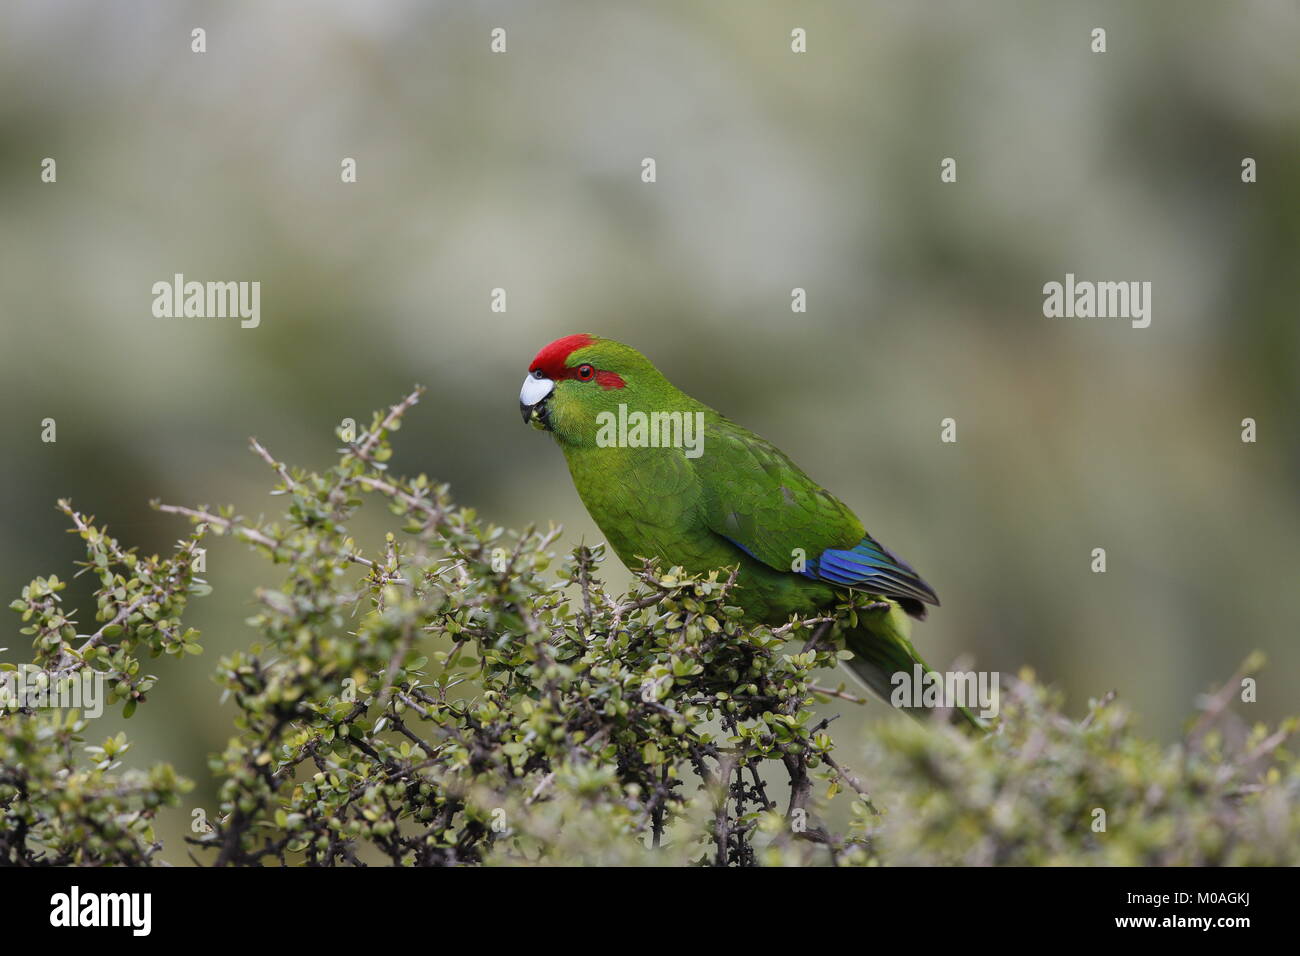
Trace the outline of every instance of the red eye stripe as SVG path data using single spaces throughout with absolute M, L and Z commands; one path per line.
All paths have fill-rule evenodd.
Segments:
M 593 380 L 604 389 L 624 388 L 626 383 L 617 373 L 592 368 L 593 374 L 586 378 L 581 375 L 579 371 L 586 363 L 577 366 L 564 368 L 559 375 L 554 377 L 557 380 L 569 379 L 584 382 Z

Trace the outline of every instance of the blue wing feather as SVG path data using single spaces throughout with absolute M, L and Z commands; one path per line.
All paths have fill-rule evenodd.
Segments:
M 803 573 L 806 577 L 823 580 L 840 586 L 857 588 L 887 597 L 912 600 L 937 606 L 939 602 L 933 590 L 912 568 L 869 537 L 865 538 L 852 549 L 827 549 L 815 558 L 810 559 Z

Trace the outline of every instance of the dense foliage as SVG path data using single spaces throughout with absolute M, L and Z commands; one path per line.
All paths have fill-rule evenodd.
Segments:
M 700 578 L 646 564 L 629 594 L 610 594 L 600 580 L 601 546 L 556 557 L 557 529 L 508 532 L 453 504 L 446 486 L 389 475 L 390 438 L 419 391 L 381 415 L 324 475 L 288 468 L 254 441 L 253 448 L 275 471 L 288 509 L 280 522 L 248 522 L 230 508 L 158 506 L 191 519 L 192 530 L 169 557 L 140 557 L 66 502 L 59 503 L 87 547 L 84 568 L 99 581 L 93 629 L 61 603 L 62 579 L 37 577 L 12 604 L 33 644 L 32 679 L 60 686 L 96 673 L 128 716 L 146 699 L 154 679 L 142 669 L 145 658 L 198 653 L 198 633 L 182 624 L 187 602 L 207 589 L 198 569 L 205 538 L 231 535 L 284 569 L 280 587 L 257 591 L 256 643 L 220 662 L 216 679 L 240 709 L 234 736 L 210 766 L 221 782 L 221 808 L 187 849 L 203 864 L 828 863 L 1228 863 L 1300 862 L 1300 775 L 1284 744 L 1295 727 L 1247 729 L 1228 705 L 1238 684 L 1209 699 L 1184 742 L 1164 748 L 1133 733 L 1128 713 L 1112 700 L 1096 701 L 1082 723 L 1062 716 L 1060 700 L 1026 675 L 1010 684 L 996 732 L 981 738 L 936 721 L 883 720 L 849 761 L 834 749 L 827 704 L 860 706 L 826 671 L 842 657 L 836 624 L 877 611 L 868 599 L 854 599 L 831 617 L 756 628 L 741 626 L 726 569 Z M 181 804 L 191 786 L 166 766 L 122 770 L 129 744 L 122 734 L 90 747 L 85 716 L 8 698 L 0 715 L 0 863 L 140 864 L 184 860 L 178 847 L 161 853 L 151 826 L 160 806 Z M 396 528 L 373 550 L 353 539 L 347 525 L 368 498 L 389 508 Z

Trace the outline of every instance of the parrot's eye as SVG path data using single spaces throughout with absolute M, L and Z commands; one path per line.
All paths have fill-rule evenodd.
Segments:
M 543 378 L 545 373 L 540 368 L 534 369 L 531 373 L 532 377 L 539 379 Z
M 582 381 L 589 381 L 594 377 L 595 371 L 593 367 L 589 364 L 584 364 L 577 367 L 576 371 L 578 379 Z

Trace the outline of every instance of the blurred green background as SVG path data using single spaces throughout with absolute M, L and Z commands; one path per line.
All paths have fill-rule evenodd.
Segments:
M 0 585 L 11 596 L 36 573 L 67 575 L 80 551 L 52 504 L 63 495 L 147 552 L 166 550 L 186 526 L 146 503 L 234 503 L 243 514 L 275 513 L 271 473 L 245 447 L 254 434 L 282 460 L 323 468 L 334 459 L 336 425 L 396 400 L 418 381 L 431 390 L 398 437 L 394 468 L 451 481 L 456 498 L 502 524 L 563 522 L 569 544 L 601 537 L 577 500 L 559 450 L 518 420 L 517 389 L 537 348 L 570 331 L 592 331 L 639 347 L 678 385 L 779 445 L 933 583 L 944 603 L 914 635 L 937 667 L 966 654 L 977 667 L 1013 671 L 1026 664 L 1068 692 L 1074 711 L 1113 688 L 1143 715 L 1145 730 L 1171 739 L 1199 696 L 1255 647 L 1270 655 L 1255 713 L 1272 720 L 1296 708 L 1300 658 L 1300 465 L 1297 285 L 1300 278 L 1300 15 L 1294 2 L 1065 4 L 928 2 L 419 3 L 415 2 L 10 3 L 0 8 L 0 421 Z M 136 766 L 167 758 L 200 783 L 192 805 L 215 809 L 205 758 L 225 745 L 234 713 L 208 676 L 219 654 L 248 642 L 249 593 L 278 572 L 225 540 L 208 553 L 213 595 L 192 608 L 208 654 L 155 666 L 163 681 L 131 724 Z M 1070 272 L 1083 279 L 1152 281 L 1153 324 L 1042 317 L 1042 286 Z M 235 319 L 154 319 L 151 286 L 180 272 L 189 279 L 261 281 L 261 328 L 243 331 Z M 884 710 L 847 708 L 840 739 Z M 26 657 L 15 619 L 2 659 Z M 489 53 L 491 28 L 507 29 L 508 53 Z M 958 420 L 958 443 L 939 442 L 942 418 Z M 57 159 L 58 184 L 40 182 L 42 158 Z M 340 183 L 342 158 L 357 159 L 358 183 Z M 942 158 L 958 160 L 958 182 L 939 182 Z M 1240 182 L 1245 156 L 1258 160 L 1259 183 Z M 640 182 L 642 158 L 657 159 L 658 183 Z M 508 290 L 508 312 L 489 311 L 492 288 Z M 1107 548 L 1108 573 L 1090 573 L 1094 547 Z M 807 289 L 808 313 L 790 312 L 793 287 Z M 1246 416 L 1258 420 L 1258 444 L 1239 440 Z M 794 27 L 807 30 L 808 53 L 789 51 Z M 207 30 L 207 53 L 190 52 L 192 28 Z M 1095 26 L 1107 29 L 1107 53 L 1089 51 Z M 57 420 L 57 444 L 40 442 L 43 418 Z M 95 740 L 123 724 L 113 715 L 93 725 Z M 379 541 L 384 514 L 356 530 Z M 189 809 L 168 816 L 174 842 Z

